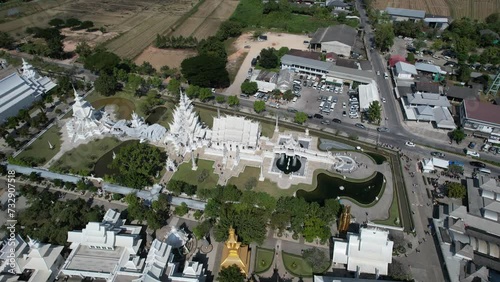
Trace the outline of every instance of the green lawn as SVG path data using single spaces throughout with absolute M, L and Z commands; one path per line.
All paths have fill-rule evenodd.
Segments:
M 394 193 L 391 205 L 389 211 L 389 216 L 387 219 L 383 220 L 373 220 L 374 223 L 379 224 L 401 227 L 401 217 L 400 219 L 399 216 L 399 209 L 397 199 L 397 197 Z M 399 218 L 399 223 L 400 224 L 396 224 L 396 218 Z
M 42 165 L 44 164 L 54 157 L 61 147 L 61 137 L 60 128 L 54 125 L 36 140 L 15 158 L 19 159 L 27 157 L 38 159 L 42 161 L 37 165 Z M 49 148 L 49 142 L 55 147 L 52 149 Z
M 299 256 L 282 251 L 283 262 L 286 269 L 289 272 L 293 275 L 299 277 L 311 277 L 313 273 L 312 274 L 312 269 L 310 265 Z
M 255 268 L 255 272 L 258 273 L 262 273 L 268 270 L 272 265 L 273 260 L 274 258 L 275 252 L 273 249 L 269 249 L 257 247 L 256 253 Z
M 216 117 L 218 112 L 209 110 L 199 108 L 195 108 L 195 109 L 198 114 L 201 121 L 202 122 L 203 122 L 210 128 L 212 128 L 213 124 L 213 117 Z
M 195 172 L 192 169 L 191 161 L 184 163 L 182 163 L 172 177 L 172 179 L 177 180 L 183 181 L 192 185 L 197 185 L 199 189 L 210 189 L 215 187 L 217 183 L 218 179 L 217 175 L 213 173 L 214 169 L 213 167 L 214 163 L 213 161 L 199 159 L 197 162 L 198 168 Z M 204 169 L 208 170 L 209 174 L 208 178 L 202 182 L 198 182 L 198 177 Z M 186 157 L 190 158 L 189 153 Z
M 83 144 L 67 152 L 58 160 L 52 165 L 50 169 L 56 171 L 71 171 L 75 172 L 88 171 L 92 171 L 96 162 L 106 153 L 121 143 L 118 139 L 111 137 L 106 137 L 106 138 L 95 140 L 90 142 L 86 144 Z

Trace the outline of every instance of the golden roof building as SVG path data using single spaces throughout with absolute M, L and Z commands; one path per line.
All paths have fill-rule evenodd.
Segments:
M 250 255 L 251 253 L 247 245 L 243 245 L 237 241 L 238 237 L 235 233 L 234 228 L 230 227 L 229 232 L 229 236 L 224 246 L 222 253 L 222 257 L 221 268 L 230 266 L 234 264 L 240 268 L 242 273 L 247 275 L 249 271 Z

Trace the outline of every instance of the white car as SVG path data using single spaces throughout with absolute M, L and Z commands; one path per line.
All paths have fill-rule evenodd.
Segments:
M 382 98 L 382 102 L 385 103 L 386 103 L 386 99 L 384 98 Z
M 342 107 L 345 108 L 346 108 L 346 103 L 344 101 Z
M 415 147 L 416 145 L 412 142 L 411 141 L 407 141 L 405 144 L 406 146 L 411 147 Z
M 380 74 L 380 71 L 377 71 L 377 76 L 381 75 Z
M 466 154 L 472 156 L 472 157 L 476 157 L 478 158 L 480 157 L 479 153 L 475 151 L 467 150 Z

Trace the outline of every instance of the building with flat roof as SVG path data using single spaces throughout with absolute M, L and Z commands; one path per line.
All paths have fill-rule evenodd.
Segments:
M 478 100 L 479 98 L 478 91 L 472 88 L 464 86 L 459 86 L 451 85 L 453 86 L 446 87 L 445 91 L 446 95 L 450 100 L 458 102 L 462 102 L 464 100 Z
M 37 100 L 41 99 L 42 95 L 53 89 L 56 85 L 49 77 L 41 76 L 33 69 L 34 68 L 23 59 L 22 72 L 21 74 L 15 72 L 0 80 L 0 123 L 5 122 L 10 117 L 18 115 L 19 110 L 28 108 Z
M 388 274 L 388 266 L 392 261 L 393 242 L 388 239 L 389 232 L 371 227 L 369 228 L 361 228 L 359 234 L 348 234 L 348 242 L 338 241 L 334 241 L 333 252 L 333 263 L 342 264 L 347 264 L 347 270 L 355 272 L 357 277 L 362 273 L 375 274 L 376 276 Z
M 361 85 L 358 86 L 358 90 L 360 106 L 360 111 L 367 111 L 370 105 L 371 104 L 375 101 L 379 101 L 380 103 L 380 98 L 378 90 L 375 85 L 376 84 L 372 83 L 371 84 Z
M 425 18 L 426 12 L 423 10 L 417 10 L 398 8 L 386 7 L 385 11 L 390 17 L 392 21 L 413 21 L 413 22 L 417 21 L 422 20 Z
M 260 124 L 252 120 L 246 119 L 244 117 L 232 116 L 223 116 L 219 117 L 215 117 L 213 122 L 211 143 L 217 143 L 213 146 L 227 147 L 228 149 L 233 146 L 236 147 L 240 146 L 240 150 L 249 149 L 257 149 L 261 131 Z
M 54 281 L 64 261 L 61 253 L 65 247 L 48 244 L 42 244 L 35 240 L 29 238 L 29 242 L 26 242 L 17 234 L 13 241 L 5 241 L 3 242 L 3 246 L 0 252 L 0 281 L 26 281 L 30 282 L 49 281 Z M 11 259 L 15 260 L 14 264 L 11 263 Z M 11 269 L 12 264 L 15 268 Z M 15 246 L 10 244 L 14 242 Z
M 446 97 L 435 93 L 426 93 L 417 92 L 413 93 L 408 93 L 400 99 L 406 119 L 409 120 L 433 122 L 438 128 L 449 129 L 455 129 L 456 127 L 452 116 L 449 109 L 452 106 Z
M 446 72 L 442 70 L 441 69 L 440 67 L 432 64 L 424 63 L 416 63 L 415 66 L 416 70 L 422 72 L 426 73 L 439 74 L 446 74 Z
M 125 225 L 125 220 L 120 219 L 120 213 L 109 208 L 101 222 L 89 222 L 83 230 L 73 231 L 68 232 L 68 239 L 71 251 L 62 268 L 61 273 L 66 276 L 87 277 L 95 279 L 104 279 L 108 281 L 114 281 L 117 275 L 138 276 L 141 274 L 144 266 L 144 258 L 140 258 L 140 251 L 142 247 L 142 239 L 140 238 L 141 226 Z
M 346 57 L 350 57 L 352 49 L 356 43 L 357 31 L 356 29 L 344 24 L 339 25 L 331 26 L 325 28 L 319 28 L 315 33 L 310 41 L 310 48 L 314 50 L 320 50 L 327 53 L 330 52 Z
M 479 100 L 464 100 L 460 106 L 459 117 L 460 115 L 460 123 L 464 129 L 475 132 L 479 132 L 490 136 L 484 136 L 486 137 L 493 136 L 498 137 L 500 136 L 500 106 L 491 103 L 478 101 Z

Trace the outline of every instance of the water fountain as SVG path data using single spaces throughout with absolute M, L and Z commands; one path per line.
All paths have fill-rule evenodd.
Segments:
M 289 174 L 298 171 L 301 167 L 301 162 L 297 156 L 288 156 L 284 153 L 283 152 L 278 160 L 277 159 L 276 165 L 279 170 L 286 174 Z

